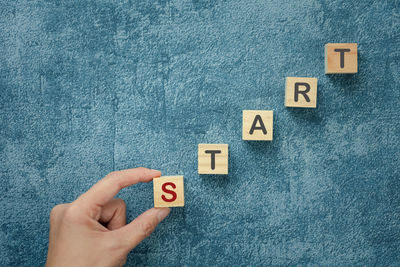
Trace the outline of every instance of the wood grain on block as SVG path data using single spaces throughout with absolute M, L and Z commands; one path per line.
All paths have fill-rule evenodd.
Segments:
M 228 144 L 198 144 L 198 174 L 228 174 Z
M 317 78 L 293 77 L 286 77 L 285 94 L 285 106 L 289 107 L 316 108 L 317 104 Z
M 327 43 L 325 46 L 325 74 L 333 74 L 342 73 L 344 74 L 349 73 L 349 74 L 358 72 L 357 47 L 357 43 Z
M 242 140 L 260 140 L 269 141 L 273 140 L 273 111 L 269 110 L 243 110 L 242 121 Z
M 184 185 L 183 176 L 161 176 L 161 177 L 153 179 L 154 199 L 154 207 L 184 207 Z

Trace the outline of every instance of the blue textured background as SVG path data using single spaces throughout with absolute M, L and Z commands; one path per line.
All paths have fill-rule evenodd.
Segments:
M 1 101 L 0 182 L 0 265 L 41 266 L 46 261 L 49 211 L 55 204 L 72 201 L 110 171 L 138 166 L 160 169 L 165 175 L 185 174 L 186 207 L 174 209 L 153 235 L 136 248 L 129 256 L 128 265 L 305 265 L 400 265 L 400 137 L 399 110 L 400 1 L 232 1 L 66 1 L 3 1 L 0 5 L 0 78 Z M 324 75 L 324 45 L 328 42 L 356 42 L 359 46 L 359 73 L 355 75 Z M 286 76 L 318 77 L 318 109 L 284 108 L 284 85 Z M 274 142 L 246 142 L 241 140 L 241 113 L 243 109 L 274 109 Z M 198 176 L 197 171 L 197 143 L 228 143 L 230 148 L 229 176 Z M 120 195 L 127 202 L 129 220 L 153 205 L 152 184 L 142 184 L 123 190 Z

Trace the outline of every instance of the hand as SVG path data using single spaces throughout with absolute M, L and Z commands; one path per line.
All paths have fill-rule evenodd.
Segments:
M 72 203 L 58 205 L 53 208 L 50 215 L 50 223 L 49 246 L 46 267 L 55 266 L 59 267 L 66 266 L 122 266 L 126 261 L 128 253 L 153 232 L 155 228 L 170 212 L 170 208 L 151 208 L 126 225 L 126 206 L 123 200 L 114 198 L 121 189 L 139 182 L 148 182 L 161 175 L 161 172 L 144 168 L 135 168 L 110 173 Z

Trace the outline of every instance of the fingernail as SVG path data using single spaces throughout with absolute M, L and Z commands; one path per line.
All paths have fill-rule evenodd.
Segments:
M 170 208 L 159 208 L 161 209 L 156 209 L 158 210 L 157 217 L 158 221 L 160 222 L 166 218 L 170 212 Z
M 161 176 L 161 171 L 153 169 L 149 169 L 154 172 L 159 172 L 160 174 L 159 175 Z

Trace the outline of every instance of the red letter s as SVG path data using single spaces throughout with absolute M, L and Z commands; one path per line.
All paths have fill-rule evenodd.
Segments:
M 161 196 L 164 201 L 167 202 L 172 202 L 176 200 L 177 196 L 177 195 L 174 191 L 166 189 L 166 186 L 171 186 L 174 190 L 176 187 L 176 185 L 175 184 L 171 182 L 167 182 L 162 185 L 162 191 L 165 191 L 163 192 L 168 193 L 172 195 L 172 198 L 168 199 L 163 195 Z

